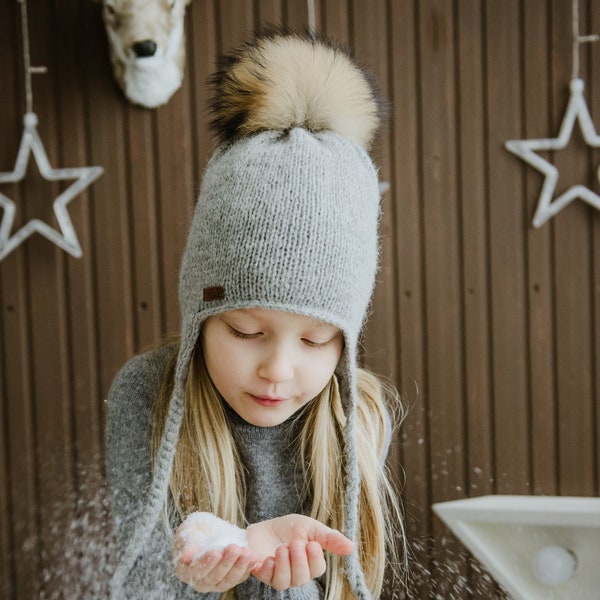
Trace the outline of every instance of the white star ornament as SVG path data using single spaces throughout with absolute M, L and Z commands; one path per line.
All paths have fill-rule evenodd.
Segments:
M 552 164 L 538 155 L 536 151 L 560 150 L 565 148 L 569 142 L 575 125 L 578 120 L 584 139 L 589 147 L 600 147 L 600 137 L 596 132 L 587 106 L 583 95 L 584 83 L 582 79 L 572 79 L 570 83 L 570 96 L 568 105 L 560 128 L 558 137 L 546 139 L 516 140 L 507 141 L 504 146 L 511 152 L 545 175 L 545 179 L 541 191 L 533 220 L 533 226 L 538 228 L 578 197 L 600 211 L 600 196 L 588 188 L 582 185 L 574 185 L 557 197 L 553 198 L 559 174 L 558 169 Z
M 55 169 L 51 167 L 44 147 L 37 131 L 37 117 L 35 113 L 29 112 L 24 115 L 24 129 L 13 172 L 0 172 L 0 183 L 9 183 L 21 181 L 25 176 L 30 155 L 33 154 L 42 177 L 47 180 L 56 181 L 76 179 L 71 185 L 54 199 L 53 208 L 60 230 L 55 229 L 40 219 L 31 219 L 13 235 L 11 234 L 16 208 L 15 202 L 0 192 L 0 205 L 3 209 L 3 215 L 0 224 L 0 261 L 11 252 L 33 233 L 38 232 L 54 244 L 77 258 L 82 257 L 82 251 L 67 209 L 68 203 L 103 173 L 103 168 L 99 166 Z

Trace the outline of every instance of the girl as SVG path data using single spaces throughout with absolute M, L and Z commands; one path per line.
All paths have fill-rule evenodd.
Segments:
M 114 598 L 365 599 L 380 596 L 386 562 L 386 533 L 392 545 L 399 522 L 383 467 L 391 434 L 382 385 L 374 376 L 357 367 L 357 345 L 374 285 L 378 253 L 379 195 L 377 173 L 366 151 L 379 125 L 378 106 L 366 77 L 344 52 L 311 38 L 279 33 L 263 37 L 225 60 L 214 79 L 213 124 L 222 142 L 207 166 L 182 262 L 179 289 L 182 323 L 179 341 L 135 358 L 121 370 L 109 392 L 107 430 L 107 465 L 119 553 L 112 589 Z M 209 512 L 244 529 L 245 543 L 223 543 L 224 548 L 200 551 L 181 522 L 194 511 Z

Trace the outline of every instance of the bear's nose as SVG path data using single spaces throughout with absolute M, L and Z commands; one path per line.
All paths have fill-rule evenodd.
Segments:
M 142 40 L 144 41 L 139 41 L 133 44 L 132 48 L 137 58 L 150 57 L 155 54 L 157 47 L 156 43 L 152 40 Z

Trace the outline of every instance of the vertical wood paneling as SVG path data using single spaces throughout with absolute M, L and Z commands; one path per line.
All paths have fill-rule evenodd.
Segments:
M 392 109 L 389 126 L 393 137 L 391 193 L 395 204 L 394 223 L 396 243 L 395 256 L 398 291 L 398 301 L 395 321 L 399 320 L 399 355 L 395 378 L 401 392 L 407 413 L 401 431 L 401 463 L 407 531 L 411 551 L 415 558 L 410 586 L 415 598 L 429 598 L 429 537 L 431 519 L 429 508 L 431 496 L 429 462 L 428 397 L 425 392 L 424 337 L 424 294 L 422 216 L 420 162 L 414 158 L 420 154 L 420 108 L 417 82 L 418 68 L 418 35 L 416 2 L 390 2 L 391 13 L 389 26 L 391 55 L 390 98 Z
M 289 27 L 300 30 L 304 29 L 308 29 L 308 11 L 307 2 L 305 1 L 298 2 L 297 0 L 284 0 L 284 6 L 286 25 Z M 319 0 L 314 0 L 316 17 L 318 17 L 319 12 L 318 8 L 319 6 Z M 318 19 L 316 25 L 319 25 Z
M 188 41 L 189 53 L 189 85 L 192 91 L 192 108 L 191 112 L 195 128 L 195 141 L 194 148 L 196 156 L 196 163 L 193 175 L 194 187 L 197 196 L 200 184 L 200 180 L 206 164 L 212 152 L 214 145 L 208 126 L 207 109 L 210 93 L 207 83 L 210 76 L 214 71 L 216 64 L 218 37 L 215 25 L 216 18 L 213 4 L 209 2 L 194 3 L 193 9 L 188 9 L 188 21 L 191 26 L 191 34 Z
M 49 403 L 49 410 L 62 405 L 64 436 L 64 448 L 61 456 L 65 480 L 64 485 L 57 485 L 58 503 L 65 505 L 62 509 L 63 527 L 54 533 L 53 552 L 62 546 L 60 541 L 72 518 L 76 494 L 75 489 L 81 481 L 82 473 L 100 460 L 100 431 L 96 403 L 89 403 L 89 395 L 84 396 L 86 411 L 83 435 L 77 436 L 79 409 L 79 382 L 88 381 L 91 372 L 86 355 L 91 342 L 82 335 L 76 335 L 73 341 L 73 332 L 83 333 L 88 330 L 88 322 L 78 309 L 85 309 L 84 295 L 80 292 L 88 276 L 90 263 L 70 260 L 64 253 L 60 253 L 57 263 L 57 283 L 59 317 L 58 328 L 60 347 L 60 364 L 61 386 L 55 390 L 58 401 Z M 60 165 L 89 165 L 86 153 L 86 124 L 82 108 L 85 102 L 84 91 L 79 82 L 79 65 L 77 59 L 80 38 L 69 34 L 76 30 L 81 16 L 77 3 L 72 1 L 55 5 L 53 12 L 53 35 L 52 46 L 55 58 L 56 81 L 61 83 L 54 86 L 55 110 L 60 130 L 59 138 L 62 142 L 56 155 Z M 84 254 L 90 249 L 89 210 L 90 194 L 86 192 L 70 204 L 70 214 Z M 84 359 L 80 365 L 74 362 L 75 357 Z M 50 512 L 55 519 L 56 508 L 51 506 Z M 54 462 L 58 459 L 54 452 L 49 454 Z M 44 422 L 44 428 L 51 430 Z M 73 287 L 78 291 L 74 296 Z
M 377 276 L 378 281 L 372 301 L 372 310 L 381 314 L 381 319 L 369 322 L 364 333 L 364 361 L 368 367 L 387 377 L 392 377 L 398 363 L 398 341 L 396 332 L 389 327 L 389 323 L 397 321 L 397 291 L 394 259 L 396 230 L 394 224 L 395 209 L 392 200 L 391 184 L 392 172 L 392 139 L 384 124 L 376 141 L 372 152 L 379 171 L 379 181 L 387 183 L 390 189 L 381 196 L 380 245 L 381 268 Z M 379 0 L 367 4 L 354 4 L 352 18 L 354 25 L 351 33 L 350 44 L 355 53 L 370 69 L 379 85 L 377 91 L 383 98 L 388 99 L 392 92 L 388 75 L 391 68 L 390 43 L 387 25 L 389 17 L 388 3 L 384 0 Z M 368 33 L 374 30 L 380 31 L 380 36 L 372 36 Z
M 321 29 L 322 33 L 330 37 L 340 43 L 347 43 L 350 36 L 350 17 L 348 11 L 348 3 L 337 0 L 322 0 L 320 13 L 323 15 L 322 20 L 323 20 Z
M 489 243 L 487 232 L 488 209 L 485 202 L 487 186 L 485 157 L 485 136 L 473 132 L 485 132 L 485 111 L 482 79 L 484 64 L 481 3 L 476 1 L 460 2 L 457 28 L 459 75 L 459 163 L 458 167 L 460 200 L 463 317 L 464 321 L 464 356 L 466 427 L 467 477 L 469 493 L 475 496 L 493 492 L 490 482 L 494 476 L 492 427 L 491 382 L 489 355 L 490 343 L 489 302 Z
M 8 486 L 3 485 L 0 489 L 0 595 L 7 598 L 10 593 L 12 575 L 11 552 L 11 536 L 9 516 L 11 510 Z M 0 353 L 0 425 L 7 423 L 7 397 L 5 384 L 6 378 L 6 368 L 3 360 L 4 348 L 2 343 L 2 353 Z M 7 482 L 9 475 L 9 466 L 8 443 L 6 436 L 2 436 L 0 443 L 0 482 Z M 0 340 L 5 340 L 3 319 L 0 319 Z M 0 294 L 2 289 L 2 285 L 0 280 Z
M 12 573 L 11 548 L 11 537 L 10 526 L 8 516 L 11 511 L 9 500 L 9 491 L 7 486 L 0 487 L 0 595 L 3 597 L 9 597 L 11 586 Z M 3 436 L 0 446 L 0 482 L 8 482 L 8 444 L 5 436 Z M 7 423 L 6 400 L 6 393 L 2 386 L 0 389 L 0 423 Z M 3 375 L 2 382 L 6 380 L 4 365 L 0 363 L 0 371 Z M 0 336 L 3 337 L 3 331 L 0 324 Z
M 12 479 L 11 442 L 8 432 L 9 418 L 11 414 L 10 393 L 12 387 L 8 379 L 10 360 L 8 356 L 9 344 L 17 344 L 15 337 L 15 307 L 9 296 L 9 287 L 13 288 L 12 301 L 16 300 L 14 287 L 17 278 L 8 280 L 8 270 L 0 270 L 0 429 L 2 433 L 0 437 L 0 596 L 8 598 L 14 589 L 16 575 L 14 563 L 14 526 L 11 491 L 9 483 Z M 11 168 L 17 147 L 18 131 L 19 124 L 16 117 L 16 91 L 15 87 L 17 68 L 16 60 L 11 51 L 17 43 L 16 6 L 3 2 L 0 6 L 0 23 L 10 24 L 10 28 L 0 38 L 0 56 L 6 57 L 3 64 L 5 87 L 3 98 L 6 105 L 6 113 L 12 123 L 6 123 L 4 129 L 6 142 L 0 144 L 0 168 Z M 18 346 L 11 348 L 13 354 L 18 352 Z
M 466 472 L 465 479 L 466 488 L 458 493 L 476 496 L 493 493 L 494 466 L 493 422 L 490 350 L 491 346 L 489 300 L 490 296 L 488 219 L 489 209 L 485 201 L 488 183 L 486 175 L 485 97 L 483 80 L 484 58 L 483 12 L 481 2 L 467 1 L 458 4 L 456 37 L 457 41 L 458 89 L 458 180 L 462 274 L 462 296 L 464 328 L 463 368 L 465 385 L 465 428 L 464 447 Z M 477 597 L 498 597 L 498 591 L 477 567 L 468 570 L 469 584 Z
M 278 25 L 282 25 L 285 20 L 285 8 L 283 0 L 268 0 L 266 1 L 261 1 L 255 2 L 256 6 L 257 23 L 261 24 Z
M 161 275 L 162 266 L 158 200 L 156 185 L 156 173 L 155 154 L 147 150 L 154 147 L 154 120 L 151 112 L 129 107 L 126 112 L 128 187 L 131 206 L 131 237 L 133 242 L 132 257 L 135 287 L 133 291 L 133 310 L 135 317 L 135 331 L 134 342 L 136 347 L 143 347 L 150 344 L 159 338 L 163 329 L 163 316 L 164 312 Z
M 29 288 L 31 296 L 31 309 L 29 317 L 32 330 L 30 351 L 31 355 L 32 397 L 37 490 L 35 507 L 38 527 L 39 541 L 36 550 L 40 558 L 40 569 L 45 577 L 64 554 L 58 540 L 73 518 L 73 444 L 66 353 L 67 336 L 64 285 L 65 272 L 64 253 L 54 246 L 49 250 L 40 235 L 31 238 L 29 258 Z M 45 77 L 34 81 L 34 111 L 39 107 L 47 107 L 44 121 L 40 120 L 39 130 L 51 165 L 56 168 L 65 166 L 64 160 L 73 158 L 67 147 L 72 138 L 62 133 L 58 98 L 55 89 L 58 79 Z M 37 18 L 30 20 L 31 57 L 34 64 L 44 64 L 52 74 L 58 69 L 57 45 L 53 35 L 61 36 L 60 28 L 66 24 L 50 3 L 46 3 L 33 13 Z M 51 201 L 65 185 L 54 183 L 50 185 L 40 177 L 30 178 L 26 199 L 34 214 L 44 215 L 44 219 L 56 226 Z M 51 361 L 48 357 L 48 348 L 54 353 Z
M 600 351 L 600 215 L 578 199 L 537 231 L 530 226 L 544 176 L 505 150 L 504 141 L 556 136 L 567 104 L 571 64 L 571 2 L 567 0 L 455 0 L 315 0 L 317 31 L 349 44 L 357 57 L 375 74 L 391 112 L 373 152 L 382 179 L 392 185 L 382 199 L 382 264 L 365 339 L 365 363 L 397 384 L 408 410 L 388 464 L 401 484 L 413 570 L 409 598 L 504 598 L 486 575 L 478 576 L 463 550 L 431 512 L 431 502 L 487 493 L 600 494 Z M 208 129 L 206 80 L 214 70 L 216 54 L 236 48 L 256 28 L 269 22 L 299 28 L 308 26 L 307 3 L 288 0 L 193 1 L 188 9 L 186 74 L 183 86 L 165 107 L 149 111 L 129 104 L 113 81 L 98 3 L 28 0 L 33 63 L 49 66 L 48 75 L 34 75 L 34 97 L 40 132 L 53 167 L 102 165 L 106 173 L 68 206 L 85 255 L 77 261 L 36 234 L 0 263 L 0 596 L 28 600 L 63 589 L 65 570 L 78 570 L 64 558 L 64 531 L 72 519 L 88 515 L 108 535 L 97 507 L 103 464 L 104 399 L 116 371 L 134 353 L 179 328 L 176 275 L 201 176 L 215 143 Z M 21 133 L 24 108 L 19 3 L 0 4 L 0 103 L 0 172 L 12 169 Z M 16 228 L 35 215 L 54 223 L 50 200 L 64 185 L 43 180 L 31 160 L 25 181 L 0 188 L 17 203 Z M 567 149 L 544 155 L 560 170 L 559 188 L 582 182 L 600 193 L 596 173 L 600 152 L 587 147 L 577 128 Z M 600 43 L 581 49 L 581 76 L 586 80 L 586 99 L 598 131 Z M 590 0 L 580 0 L 581 33 L 600 33 L 600 4 Z
M 520 84 L 515 66 L 519 64 L 519 29 L 515 24 L 519 23 L 519 3 L 513 0 L 500 3 L 486 2 L 486 69 L 488 128 L 489 227 L 491 248 L 490 263 L 491 291 L 492 357 L 495 430 L 494 435 L 495 445 L 496 493 L 527 493 L 529 477 L 528 442 L 529 418 L 527 391 L 527 373 L 524 262 L 523 256 L 524 238 L 528 225 L 524 219 L 522 186 L 517 174 L 513 157 L 502 150 L 508 132 L 513 130 L 520 117 Z
M 531 444 L 532 492 L 538 494 L 556 494 L 558 490 L 556 475 L 556 406 L 554 360 L 554 319 L 551 227 L 532 231 L 527 240 L 528 342 L 531 414 L 536 416 L 531 421 Z M 522 92 L 523 128 L 513 134 L 519 138 L 533 138 L 546 136 L 550 125 L 547 91 L 549 87 L 550 58 L 548 54 L 549 10 L 542 10 L 524 1 L 522 8 L 524 38 L 521 43 L 523 88 Z M 524 172 L 525 220 L 530 222 L 536 210 L 541 178 L 540 173 L 521 164 L 520 168 Z
M 218 52 L 225 53 L 237 48 L 246 40 L 257 24 L 253 21 L 255 15 L 253 2 L 245 0 L 225 0 L 216 2 L 216 15 L 219 38 L 219 43 Z
M 600 350 L 598 343 L 600 336 L 600 219 L 594 218 L 591 226 L 592 234 L 592 257 L 593 267 L 592 280 L 593 292 L 592 297 L 594 321 L 594 328 L 592 333 L 594 344 L 592 352 L 594 389 L 592 399 L 592 419 L 595 425 L 595 433 L 594 437 L 595 443 L 595 495 L 600 495 Z M 592 48 L 589 53 L 590 59 L 587 73 L 588 81 L 588 96 L 593 118 L 595 117 L 596 131 L 600 128 L 598 124 L 598 107 L 600 96 L 600 82 L 597 77 L 593 79 L 593 74 L 600 72 L 600 54 Z M 588 21 L 590 31 L 600 31 L 600 11 L 596 3 L 590 2 L 591 9 Z M 600 165 L 600 150 L 596 149 L 592 153 L 592 165 Z M 596 193 L 600 192 L 600 179 L 595 179 L 593 188 Z
M 94 231 L 94 243 L 90 250 L 94 263 L 94 308 L 96 316 L 97 334 L 96 340 L 100 398 L 105 397 L 116 371 L 134 351 L 133 315 L 131 301 L 133 294 L 132 281 L 129 198 L 127 180 L 127 148 L 124 134 L 126 130 L 125 107 L 121 93 L 112 79 L 104 31 L 99 6 L 94 6 L 86 21 L 87 35 L 81 44 L 81 72 L 85 75 L 88 94 L 90 99 L 89 112 L 91 143 L 88 159 L 90 163 L 103 166 L 106 173 L 94 183 L 91 215 Z
M 459 290 L 455 146 L 456 140 L 454 113 L 456 106 L 454 95 L 453 16 L 451 8 L 446 3 L 433 1 L 419 4 L 422 64 L 428 67 L 421 70 L 421 112 L 424 125 L 422 136 L 423 219 L 425 252 L 426 318 L 428 386 L 426 390 L 430 404 L 430 439 L 432 476 L 436 490 L 432 500 L 455 495 L 457 486 L 464 486 L 462 451 L 456 442 L 463 439 L 462 420 L 461 333 Z
M 594 493 L 594 458 L 592 409 L 591 364 L 592 334 L 590 277 L 591 271 L 590 253 L 591 245 L 589 223 L 591 208 L 580 200 L 563 209 L 560 219 L 554 219 L 556 318 L 557 346 L 561 348 L 556 364 L 558 399 L 559 438 L 558 443 L 559 489 L 562 494 L 573 495 L 577 489 L 585 495 Z M 554 130 L 558 131 L 564 112 L 571 70 L 570 40 L 562 33 L 562 25 L 571 18 L 571 6 L 554 1 L 552 5 L 553 25 L 553 46 L 558 49 L 553 71 L 554 79 L 552 87 L 559 101 L 553 107 Z M 555 153 L 555 164 L 561 173 L 568 173 L 577 181 L 588 182 L 587 161 L 580 158 L 587 153 L 575 130 L 566 151 Z M 580 9 L 581 24 L 585 27 L 586 8 L 582 1 Z M 581 51 L 581 76 L 585 77 L 585 51 Z M 562 191 L 563 182 L 559 179 L 556 192 Z M 572 398 L 579 398 L 574 406 Z
M 374 350 L 367 352 L 365 359 L 370 368 L 390 378 L 397 363 L 397 338 L 394 331 L 390 329 L 387 323 L 397 318 L 396 311 L 395 276 L 393 266 L 393 258 L 395 239 L 395 229 L 393 225 L 394 210 L 390 193 L 384 193 L 381 200 L 382 218 L 380 224 L 380 248 L 382 265 L 378 275 L 379 283 L 376 288 L 372 302 L 373 311 L 386 312 L 386 318 L 369 322 L 364 337 L 365 348 Z M 388 56 L 386 32 L 387 9 L 385 0 L 378 0 L 355 8 L 355 17 L 354 38 L 351 42 L 352 47 L 358 56 L 373 69 L 376 80 L 381 83 L 379 93 L 385 98 L 389 97 L 389 88 L 387 84 Z M 375 160 L 379 168 L 379 180 L 390 183 L 390 142 L 389 135 L 382 134 L 379 138 L 374 150 Z M 368 31 L 382 31 L 379 37 L 369 36 Z
M 71 212 L 77 216 L 77 232 L 84 254 L 81 260 L 68 260 L 68 305 L 71 388 L 73 420 L 75 432 L 75 445 L 78 497 L 83 494 L 88 476 L 102 472 L 102 438 L 103 426 L 101 394 L 98 367 L 98 328 L 96 308 L 96 288 L 93 246 L 95 230 L 93 224 L 93 205 L 104 200 L 92 186 L 84 196 L 73 201 Z M 77 165 L 95 164 L 92 156 L 90 134 L 89 98 L 86 85 L 80 85 L 83 74 L 81 58 L 71 64 L 69 98 L 77 92 L 79 110 L 76 121 L 65 119 L 63 125 L 71 137 L 77 139 L 72 148 L 77 148 Z M 97 20 L 98 14 L 96 6 L 74 1 L 70 4 L 71 10 L 78 7 L 74 14 L 75 23 L 80 24 L 75 42 L 77 48 L 81 47 L 88 35 L 87 26 L 89 19 Z
M 12 530 L 12 546 L 9 551 L 20 558 L 12 560 L 11 581 L 13 594 L 33 598 L 39 593 L 40 585 L 39 579 L 40 565 L 36 508 L 36 484 L 35 433 L 32 394 L 32 372 L 30 310 L 26 250 L 3 272 L 3 288 L 6 319 L 3 331 L 6 336 L 3 350 L 6 381 L 5 388 L 7 403 L 7 422 L 3 432 L 7 442 L 9 462 L 8 475 L 8 486 L 11 511 L 9 518 Z M 10 136 L 3 162 L 5 170 L 12 170 L 22 131 L 22 115 L 25 107 L 23 87 L 16 87 L 17 82 L 21 82 L 22 64 L 17 56 L 5 72 L 10 78 L 7 86 L 7 115 L 9 119 L 7 132 Z M 7 187 L 6 192 L 16 204 L 19 215 L 15 217 L 16 223 L 22 222 L 25 196 L 22 185 L 14 184 Z M 20 27 L 20 7 L 15 3 L 10 6 L 10 16 L 5 20 L 15 34 L 12 41 L 16 44 L 21 44 Z
M 425 389 L 429 403 L 429 438 L 431 490 L 431 502 L 463 496 L 465 487 L 463 444 L 464 434 L 463 380 L 461 355 L 462 351 L 460 288 L 456 154 L 457 137 L 455 115 L 456 108 L 455 51 L 455 26 L 453 8 L 449 3 L 434 0 L 419 3 L 420 52 L 421 68 L 420 74 L 422 139 L 421 154 L 424 249 L 425 319 L 427 383 Z M 463 559 L 455 554 L 451 543 L 445 544 L 444 539 L 451 541 L 439 520 L 434 520 L 432 529 L 436 544 L 433 564 L 435 593 L 443 597 L 450 594 L 457 580 L 443 577 L 446 565 L 461 576 L 464 572 Z
M 163 282 L 165 309 L 166 331 L 170 333 L 177 331 L 180 324 L 177 288 L 179 265 L 186 233 L 189 226 L 194 194 L 192 169 L 193 159 L 191 148 L 190 110 L 185 94 L 186 88 L 171 99 L 169 103 L 156 111 L 156 125 L 157 133 L 155 142 L 156 162 L 156 182 L 160 203 L 160 217 L 162 248 L 161 261 L 163 268 Z M 183 87 L 189 86 L 186 80 Z
M 8 445 L 9 470 L 7 483 L 11 508 L 9 519 L 12 529 L 12 552 L 19 555 L 21 560 L 15 561 L 12 576 L 15 590 L 27 597 L 32 597 L 38 589 L 39 558 L 36 549 L 37 544 L 36 509 L 36 466 L 34 452 L 34 431 L 32 414 L 30 332 L 28 321 L 29 309 L 25 278 L 25 260 L 22 256 L 4 271 L 4 281 L 9 282 L 3 290 L 7 315 L 3 331 L 6 336 L 3 351 L 6 380 L 5 388 L 7 403 L 5 414 L 7 418 L 3 433 Z M 19 204 L 20 195 L 14 194 L 12 198 Z
M 13 555 L 11 579 L 14 593 L 26 598 L 34 598 L 39 590 L 39 558 L 37 553 L 36 500 L 34 437 L 32 418 L 29 329 L 27 325 L 28 309 L 23 274 L 25 261 L 21 260 L 14 261 L 12 267 L 4 270 L 3 280 L 11 282 L 3 290 L 6 309 L 8 314 L 3 331 L 6 337 L 2 348 L 6 378 L 4 387 L 7 403 L 3 436 L 7 444 L 9 461 L 8 476 L 6 483 L 11 511 L 7 517 L 11 527 L 12 546 L 8 552 Z M 18 196 L 12 196 L 18 202 Z
M 459 287 L 455 148 L 456 138 L 454 115 L 457 105 L 454 97 L 453 14 L 447 4 L 435 2 L 420 4 L 421 56 L 422 64 L 428 67 L 421 70 L 423 134 L 422 144 L 425 265 L 426 297 L 428 392 L 430 403 L 432 476 L 436 484 L 436 493 L 432 499 L 437 500 L 437 495 L 452 496 L 463 482 L 461 449 L 455 443 L 462 438 L 462 407 L 461 348 Z

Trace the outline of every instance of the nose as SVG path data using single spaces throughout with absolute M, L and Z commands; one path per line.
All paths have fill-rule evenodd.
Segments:
M 258 368 L 258 374 L 260 378 L 267 380 L 273 383 L 279 383 L 291 380 L 294 375 L 293 358 L 286 353 L 284 348 L 275 348 L 264 356 L 261 361 Z
M 154 55 L 157 49 L 156 43 L 152 40 L 148 39 L 149 40 L 138 41 L 132 45 L 132 49 L 138 59 L 139 58 L 155 56 Z

